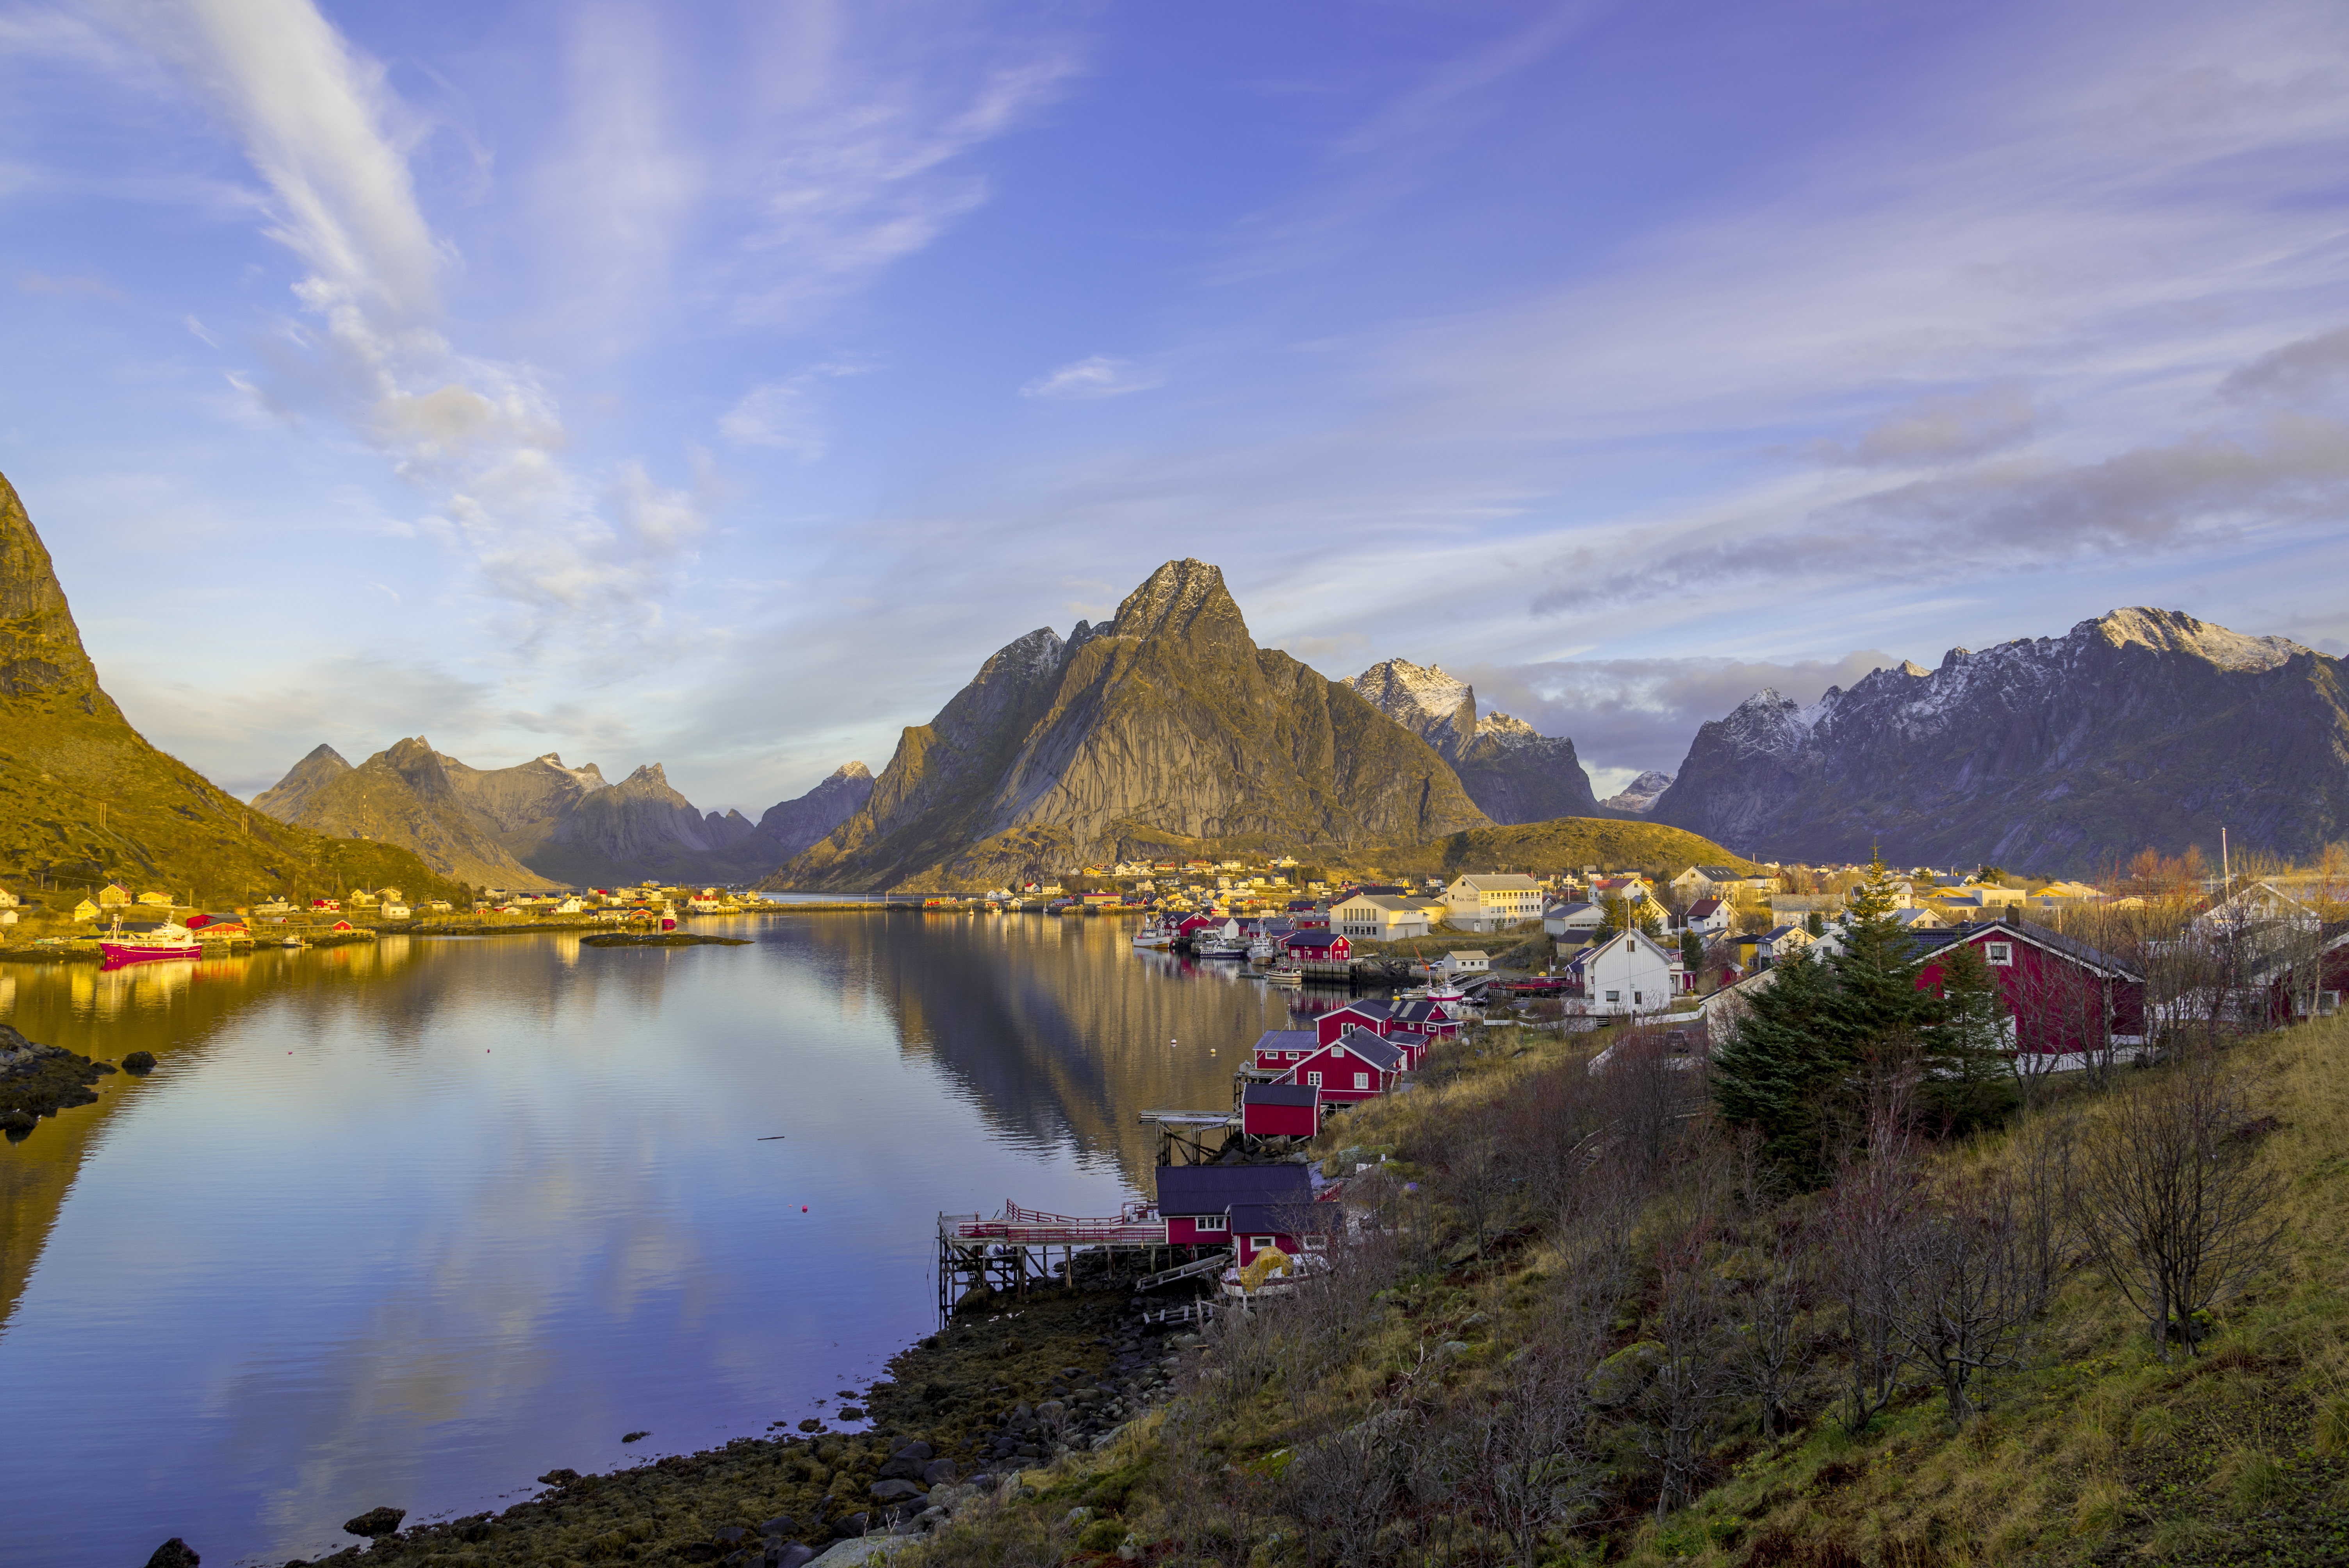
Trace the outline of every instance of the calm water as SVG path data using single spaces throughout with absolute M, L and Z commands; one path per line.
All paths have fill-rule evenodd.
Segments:
M 595 951 L 564 936 L 429 940 L 101 973 L 85 965 L 0 968 L 0 1016 L 32 1037 L 107 1058 L 146 1047 L 161 1059 L 150 1079 L 108 1078 L 100 1104 L 63 1113 L 0 1153 L 0 1563 L 131 1563 L 178 1534 L 214 1563 L 274 1563 L 351 1543 L 339 1522 L 378 1503 L 435 1517 L 493 1505 L 558 1465 L 586 1470 L 706 1445 L 823 1411 L 935 1322 L 934 1213 L 1024 1205 L 1101 1214 L 1145 1187 L 1153 1146 L 1133 1114 L 1146 1105 L 1226 1106 L 1243 1046 L 1288 1018 L 1288 998 L 1230 972 L 1134 951 L 1115 922 L 832 913 L 732 923 L 754 947 Z

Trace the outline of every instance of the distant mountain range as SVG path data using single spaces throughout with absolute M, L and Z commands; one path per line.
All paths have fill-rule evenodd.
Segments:
M 2022 639 L 1980 652 L 1953 648 L 1932 671 L 1912 664 L 1877 671 L 1806 707 L 1766 689 L 1700 730 L 1678 774 L 1652 808 L 1651 820 L 1689 829 L 1757 859 L 1863 860 L 1876 845 L 1899 863 L 1995 863 L 2048 872 L 2091 873 L 2148 845 L 2171 853 L 2192 842 L 2216 852 L 2222 825 L 2234 844 L 2304 860 L 2349 833 L 2349 701 L 2343 661 L 2282 638 L 2244 635 L 2174 611 L 2127 608 L 2077 624 L 2063 638 Z
M 1605 816 L 1570 738 L 1541 737 L 1530 725 L 1497 711 L 1479 717 L 1473 687 L 1433 665 L 1423 667 L 1392 657 L 1341 683 L 1425 741 L 1452 766 L 1473 801 L 1493 822 L 1511 825 L 1564 818 Z
M 1257 646 L 1216 567 L 1190 559 L 1163 564 L 1098 627 L 1081 621 L 1067 640 L 1041 627 L 1000 648 L 929 724 L 908 728 L 863 807 L 771 880 L 770 886 L 863 888 L 975 886 L 1097 860 L 1143 857 L 1193 846 L 1257 844 L 1309 853 L 1414 843 L 1489 824 L 1444 757 L 1344 683 L 1330 681 L 1284 653 Z
M 1645 815 L 1651 811 L 1662 794 L 1675 781 L 1672 775 L 1651 769 L 1641 773 L 1627 787 L 1600 804 L 1611 810 L 1636 815 Z
M 0 882 L 24 899 L 53 893 L 65 903 L 110 881 L 217 907 L 272 892 L 306 898 L 361 886 L 398 885 L 417 897 L 455 891 L 412 853 L 381 842 L 339 841 L 282 822 L 241 802 L 151 745 L 131 727 L 100 686 L 47 551 L 12 484 L 0 476 Z
M 447 877 L 475 885 L 524 890 L 631 883 L 652 878 L 672 882 L 743 882 L 766 874 L 839 824 L 871 792 L 872 779 L 863 763 L 848 763 L 807 794 L 770 808 L 756 824 L 737 811 L 702 813 L 668 784 L 659 763 L 640 767 L 617 784 L 608 783 L 595 764 L 571 769 L 554 752 L 509 768 L 481 770 L 435 750 L 420 737 L 400 740 L 355 768 L 327 745 L 315 748 L 253 804 L 280 820 L 338 837 L 373 839 L 402 845 Z

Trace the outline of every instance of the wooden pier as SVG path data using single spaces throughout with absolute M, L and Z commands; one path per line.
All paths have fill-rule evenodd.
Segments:
M 1190 1248 L 1169 1248 L 1166 1225 L 1150 1202 L 1134 1202 L 1115 1217 L 1073 1217 L 1028 1210 L 1008 1201 L 998 1215 L 938 1214 L 937 1301 L 942 1324 L 972 1291 L 1022 1295 L 1032 1281 L 1041 1284 L 1068 1271 L 1079 1252 L 1132 1252 L 1135 1263 L 1151 1271 L 1164 1266 L 1170 1255 L 1188 1256 Z
M 1230 1111 L 1165 1109 L 1150 1109 L 1141 1112 L 1137 1120 L 1157 1130 L 1156 1165 L 1211 1164 L 1241 1130 L 1241 1118 L 1237 1105 Z

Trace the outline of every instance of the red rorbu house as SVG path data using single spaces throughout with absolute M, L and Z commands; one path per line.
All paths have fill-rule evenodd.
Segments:
M 1384 1042 L 1402 1052 L 1403 1058 L 1402 1067 L 1405 1071 L 1415 1071 L 1424 1061 L 1430 1044 L 1429 1037 L 1413 1031 L 1398 1028 L 1383 1037 Z
M 1393 1008 L 1394 1029 L 1416 1032 L 1431 1039 L 1456 1034 L 1459 1026 L 1458 1016 L 1444 1004 L 1423 998 L 1402 1002 Z
M 1404 1067 L 1404 1052 L 1369 1032 L 1356 1028 L 1319 1047 L 1292 1067 L 1286 1081 L 1318 1088 L 1325 1101 L 1345 1104 L 1369 1099 L 1393 1089 Z
M 1284 1072 L 1316 1050 L 1321 1043 L 1314 1030 L 1270 1030 L 1260 1037 L 1254 1048 L 1255 1066 L 1260 1069 Z
M 1311 930 L 1298 930 L 1283 939 L 1282 944 L 1288 958 L 1308 962 L 1339 964 L 1350 962 L 1350 941 L 1326 929 Z
M 2017 1049 L 2036 1054 L 2061 1054 L 2142 1043 L 2145 1031 L 2145 976 L 2125 960 L 2050 929 L 2012 917 L 1999 921 L 1911 933 L 1920 965 L 1917 986 L 1940 993 L 1944 958 L 1959 944 L 1977 947 L 1998 983 Z
M 1208 1246 L 1233 1245 L 1238 1264 L 1244 1268 L 1261 1249 L 1276 1246 L 1293 1256 L 1303 1248 L 1319 1249 L 1335 1224 L 1337 1205 L 1316 1203 L 1306 1167 L 1296 1163 L 1239 1166 L 1169 1166 L 1157 1169 L 1157 1207 L 1172 1245 Z
M 1242 1131 L 1245 1136 L 1311 1138 L 1319 1130 L 1321 1096 L 1317 1087 L 1287 1083 L 1246 1085 L 1242 1097 Z
M 1359 1028 L 1382 1037 L 1388 1034 L 1394 1025 L 1393 1008 L 1388 1004 L 1374 999 L 1352 1002 L 1315 1016 L 1315 1031 L 1319 1045 L 1330 1044 L 1350 1029 Z

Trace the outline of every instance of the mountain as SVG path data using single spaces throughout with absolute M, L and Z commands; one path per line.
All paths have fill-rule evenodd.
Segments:
M 318 791 L 351 770 L 351 765 L 329 745 L 321 744 L 305 756 L 274 787 L 253 798 L 252 806 L 283 821 L 292 822 Z
M 472 885 L 537 891 L 559 885 L 526 866 L 496 840 L 488 823 L 472 810 L 440 757 L 422 737 L 403 739 L 351 769 L 313 782 L 288 819 L 297 825 L 337 837 L 367 839 L 405 847 L 441 875 Z M 267 795 L 282 795 L 295 780 L 291 774 Z
M 2233 845 L 2302 859 L 2349 832 L 2349 700 L 2343 662 L 2280 637 L 2247 636 L 2177 612 L 2134 607 L 2080 623 L 2062 638 L 2019 639 L 1979 653 L 1953 648 L 1936 668 L 1880 669 L 1806 707 L 1766 689 L 1702 729 L 1652 819 L 1692 829 L 1752 855 L 1837 861 L 1865 859 L 1876 844 L 1897 863 L 1995 863 L 2050 873 L 2088 874 L 2147 845 L 2173 851 L 2196 842 L 2215 857 L 2222 825 Z
M 0 882 L 26 901 L 68 907 L 84 892 L 112 880 L 140 890 L 171 891 L 213 906 L 276 892 L 302 898 L 392 882 L 424 894 L 455 891 L 412 856 L 381 844 L 336 842 L 282 822 L 230 796 L 146 741 L 106 693 L 84 646 L 48 553 L 11 483 L 0 476 Z
M 1257 647 L 1216 566 L 1188 559 L 1162 565 L 1097 628 L 1081 621 L 1066 641 L 1042 627 L 1001 648 L 929 724 L 907 728 L 864 806 L 784 869 L 767 885 L 843 889 L 973 885 L 1185 843 L 1241 841 L 1337 848 L 1423 840 L 1486 823 L 1449 768 L 1422 739 L 1355 694 L 1282 653 Z
M 875 782 L 864 762 L 851 760 L 802 796 L 771 806 L 761 818 L 756 829 L 775 842 L 787 858 L 798 855 L 833 831 L 870 798 Z
M 1642 816 L 1651 811 L 1656 802 L 1674 780 L 1672 775 L 1654 770 L 1640 773 L 1627 788 L 1600 803 L 1609 810 Z
M 669 785 L 660 764 L 642 766 L 617 785 L 607 782 L 596 764 L 570 768 L 554 752 L 504 769 L 479 769 L 446 754 L 415 755 L 421 738 L 402 742 L 368 761 L 381 766 L 364 781 L 329 747 L 320 746 L 254 803 L 288 820 L 338 834 L 364 834 L 408 845 L 433 865 L 471 882 L 523 889 L 630 883 L 649 879 L 680 882 L 739 882 L 766 874 L 795 852 L 778 844 L 739 811 L 704 813 Z
M 1452 765 L 1471 799 L 1493 821 L 1507 824 L 1604 815 L 1569 739 L 1544 737 L 1522 721 L 1498 711 L 1479 717 L 1473 687 L 1434 665 L 1423 667 L 1392 657 L 1342 683 L 1393 720 L 1419 736 Z

